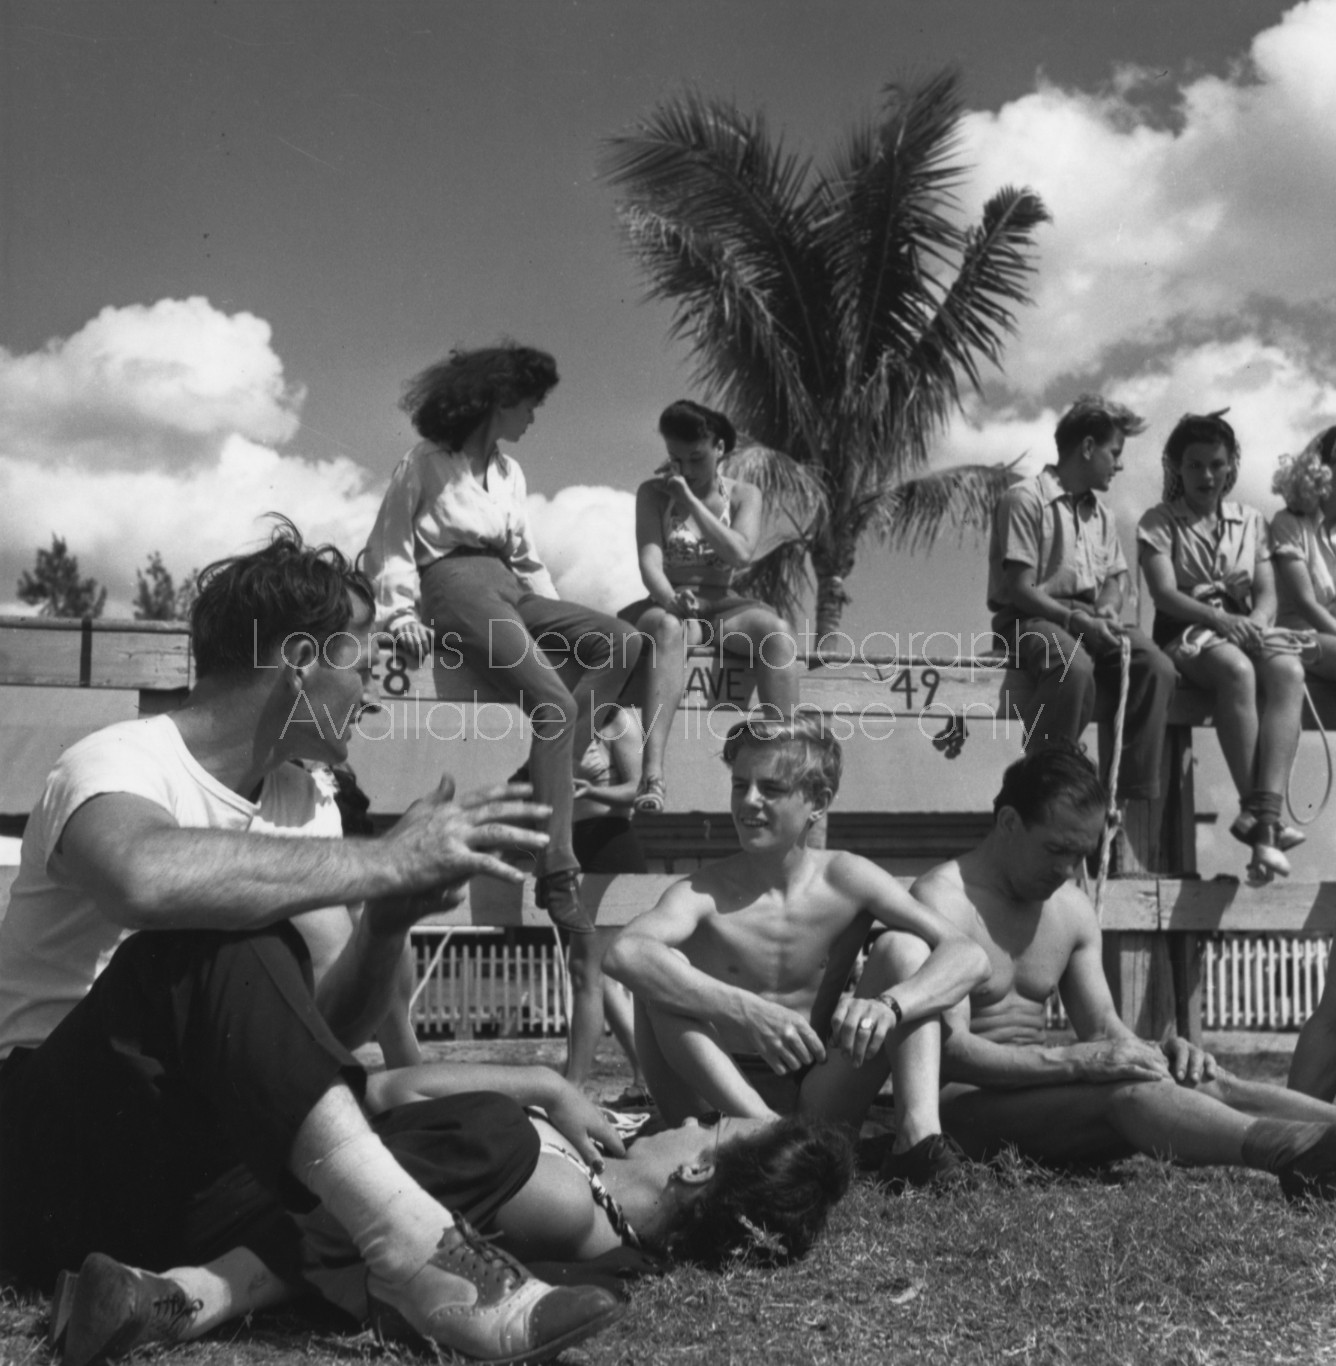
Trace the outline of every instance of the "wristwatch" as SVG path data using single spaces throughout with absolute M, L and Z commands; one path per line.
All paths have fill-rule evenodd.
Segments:
M 903 1012 L 900 1005 L 894 996 L 889 993 L 884 993 L 877 998 L 881 1003 L 891 1009 L 895 1017 L 896 1025 L 898 1029 L 903 1023 Z

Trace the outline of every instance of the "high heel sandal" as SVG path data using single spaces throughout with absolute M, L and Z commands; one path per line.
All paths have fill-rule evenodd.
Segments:
M 643 775 L 633 802 L 633 810 L 639 814 L 652 813 L 656 814 L 664 811 L 666 806 L 666 789 L 664 779 L 658 775 Z

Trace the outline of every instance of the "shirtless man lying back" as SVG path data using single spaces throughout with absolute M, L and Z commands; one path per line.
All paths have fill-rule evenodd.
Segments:
M 1193 1164 L 1240 1165 L 1277 1173 L 1288 1196 L 1329 1195 L 1336 1189 L 1336 1107 L 1279 1087 L 1235 1078 L 1199 1049 L 1176 1037 L 1159 1046 L 1139 1039 L 1119 1018 L 1103 971 L 1100 930 L 1089 900 L 1069 879 L 1097 845 L 1105 819 L 1106 795 L 1089 760 L 1073 748 L 1059 748 L 1031 754 L 1008 768 L 994 806 L 994 827 L 974 851 L 923 874 L 912 892 L 986 950 L 992 968 L 986 979 L 946 1012 L 941 1113 L 945 1130 L 971 1156 L 982 1157 L 1008 1144 L 1037 1160 L 1105 1162 L 1142 1152 Z M 1054 1046 L 1045 1037 L 1044 1005 L 1053 990 L 1059 990 L 1078 1042 Z
M 673 885 L 653 909 L 629 925 L 610 950 L 605 969 L 636 995 L 636 1044 L 652 1093 L 669 1123 L 713 1109 L 730 1115 L 764 1117 L 793 1108 L 852 1125 L 860 1121 L 890 1072 L 894 1077 L 897 1136 L 882 1176 L 894 1187 L 934 1183 L 961 1166 L 959 1157 L 942 1138 L 937 1110 L 941 1012 L 982 980 L 988 962 L 961 932 L 911 898 L 888 873 L 852 853 L 810 848 L 808 834 L 826 812 L 840 784 L 841 749 L 815 716 L 800 716 L 791 724 L 748 721 L 731 730 L 723 754 L 732 772 L 731 810 L 742 850 Z M 858 954 L 876 921 L 888 927 L 870 956 L 854 996 L 843 995 Z

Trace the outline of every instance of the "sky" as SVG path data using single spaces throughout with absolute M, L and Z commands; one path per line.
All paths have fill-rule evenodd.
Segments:
M 413 439 L 397 401 L 404 380 L 452 347 L 512 337 L 553 351 L 563 378 L 516 454 L 527 472 L 536 535 L 565 595 L 612 609 L 637 596 L 631 492 L 659 461 L 656 415 L 670 399 L 696 393 L 683 345 L 667 341 L 668 309 L 650 303 L 618 237 L 613 193 L 597 177 L 600 144 L 688 85 L 765 113 L 793 147 L 820 158 L 852 121 L 875 114 L 883 87 L 958 65 L 969 110 L 962 126 L 963 216 L 1006 183 L 1031 186 L 1054 216 L 1038 233 L 1033 296 L 1004 362 L 938 441 L 935 462 L 1046 460 L 1056 417 L 1077 392 L 1102 389 L 1150 418 L 1112 493 L 1125 537 L 1159 493 L 1158 449 L 1178 414 L 1229 406 L 1245 452 L 1240 494 L 1270 511 L 1275 460 L 1336 419 L 1336 276 L 1329 267 L 1336 211 L 1336 0 L 933 0 L 0 0 L 0 611 L 18 610 L 13 585 L 54 532 L 109 589 L 109 613 L 128 614 L 136 570 L 155 549 L 177 576 L 260 539 L 267 510 L 287 512 L 309 536 L 360 549 L 392 467 Z M 848 630 L 983 630 L 984 547 L 951 542 L 915 559 L 866 544 L 852 579 Z

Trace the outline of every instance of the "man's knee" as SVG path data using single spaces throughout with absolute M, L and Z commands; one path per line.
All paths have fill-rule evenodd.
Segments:
M 928 958 L 930 950 L 926 942 L 915 935 L 901 931 L 887 930 L 878 936 L 869 951 L 860 982 L 860 992 L 865 986 L 873 992 L 883 987 L 901 982 L 914 974 Z

